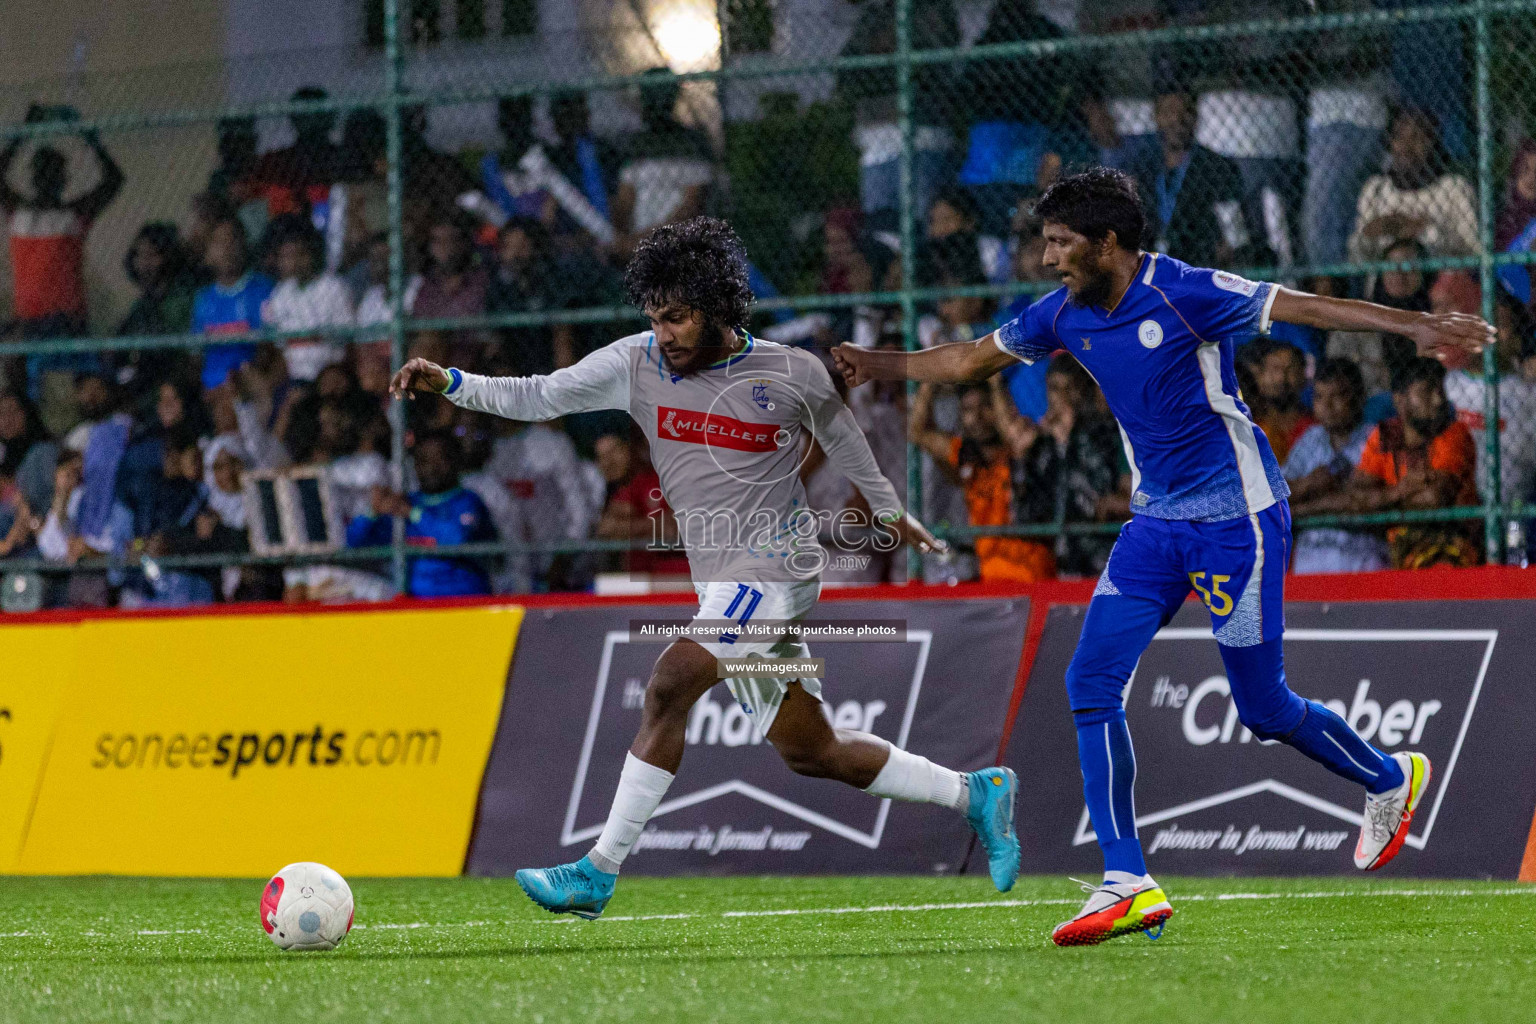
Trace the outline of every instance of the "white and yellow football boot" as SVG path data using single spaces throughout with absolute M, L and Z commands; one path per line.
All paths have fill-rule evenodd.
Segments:
M 1354 856 L 1354 865 L 1363 870 L 1377 870 L 1392 860 L 1401 849 L 1408 834 L 1415 810 L 1430 782 L 1432 765 L 1426 755 L 1416 752 L 1400 752 L 1392 755 L 1402 769 L 1405 781 L 1397 788 L 1386 793 L 1367 795 L 1363 822 Z
M 1059 925 L 1053 930 L 1052 941 L 1059 946 L 1092 945 L 1123 935 L 1146 931 L 1153 938 L 1160 937 L 1163 927 L 1172 915 L 1173 910 L 1164 892 L 1150 875 L 1145 875 L 1140 881 L 1133 883 L 1106 883 L 1096 887 L 1088 883 L 1080 883 L 1090 895 L 1084 906 L 1074 918 Z

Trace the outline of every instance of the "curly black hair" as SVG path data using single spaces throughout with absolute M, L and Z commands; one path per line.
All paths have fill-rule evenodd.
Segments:
M 1145 212 L 1135 180 L 1125 172 L 1105 167 L 1093 167 L 1083 172 L 1065 177 L 1047 189 L 1034 206 L 1034 213 L 1040 220 L 1057 222 L 1095 242 L 1102 240 L 1113 230 L 1120 247 L 1133 251 L 1140 247 L 1146 228 Z
M 748 281 L 747 256 L 741 240 L 725 221 L 702 215 L 683 222 L 663 225 L 650 232 L 639 244 L 624 273 L 626 301 L 643 310 L 679 304 L 702 313 L 706 326 L 737 330 L 745 327 L 754 295 Z

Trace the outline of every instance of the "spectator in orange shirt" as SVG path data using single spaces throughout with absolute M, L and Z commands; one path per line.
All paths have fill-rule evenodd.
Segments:
M 1353 512 L 1447 508 L 1478 503 L 1475 479 L 1476 446 L 1468 429 L 1458 421 L 1445 393 L 1445 368 L 1433 359 L 1423 357 L 1401 366 L 1392 384 L 1393 397 L 1398 416 L 1381 424 L 1371 432 L 1351 483 Z M 1481 553 L 1471 530 L 1457 523 L 1398 526 L 1387 531 L 1393 568 L 1419 568 L 1437 564 L 1476 565 Z
M 1002 526 L 1012 524 L 1013 493 L 1010 452 L 997 426 L 991 389 L 1003 390 L 1001 374 L 986 385 L 965 385 L 959 390 L 959 436 L 934 429 L 932 411 L 935 386 L 926 382 L 918 390 L 909 431 L 910 440 L 926 451 L 949 477 L 963 487 L 971 526 Z M 1033 582 L 1054 576 L 1054 561 L 1047 545 L 1017 537 L 976 537 L 974 545 L 981 581 Z

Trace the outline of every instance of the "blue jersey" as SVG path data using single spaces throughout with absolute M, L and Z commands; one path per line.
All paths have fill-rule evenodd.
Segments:
M 1119 425 L 1132 477 L 1132 512 L 1156 518 L 1195 521 L 1215 521 L 1253 515 L 1290 494 L 1271 447 L 1240 398 L 1234 368 L 1234 346 L 1266 331 L 1277 287 L 1220 271 L 1192 267 L 1167 255 L 1147 253 L 1116 308 L 1073 306 L 1064 287 L 1046 295 L 996 332 L 998 346 L 1029 364 L 1065 348 L 1095 377 Z
M 194 298 L 192 332 L 214 335 L 242 335 L 262 328 L 262 305 L 276 287 L 271 279 L 259 273 L 246 273 L 234 287 L 228 289 L 213 282 L 198 290 Z M 222 384 L 233 370 L 254 357 L 257 347 L 249 342 L 205 347 L 203 355 L 202 383 L 205 388 L 212 389 Z
M 460 486 L 449 491 L 431 495 L 415 492 L 408 496 L 411 511 L 406 531 L 407 544 L 423 547 L 445 546 L 497 540 L 497 534 L 487 509 L 478 495 Z M 408 587 L 411 596 L 428 597 L 486 594 L 491 591 L 486 573 L 476 561 L 468 559 L 419 557 L 411 560 Z M 355 519 L 347 528 L 348 547 L 385 546 L 392 541 L 392 517 L 365 515 Z

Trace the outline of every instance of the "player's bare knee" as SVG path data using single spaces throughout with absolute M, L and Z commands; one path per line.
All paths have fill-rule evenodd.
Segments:
M 715 683 L 714 657 L 693 641 L 675 643 L 658 659 L 646 689 L 644 701 L 644 714 L 649 718 L 685 718 L 697 699 Z
M 789 769 L 797 774 L 817 778 L 842 778 L 842 764 L 846 741 L 860 734 L 828 728 L 807 735 L 797 736 L 792 739 L 779 738 L 773 743 Z
M 701 692 L 695 680 L 675 674 L 657 672 L 653 674 L 646 688 L 643 708 L 645 716 L 652 719 L 685 718 Z
M 799 775 L 816 778 L 825 778 L 835 774 L 836 758 L 836 742 L 798 742 L 776 744 L 776 748 L 789 769 Z

